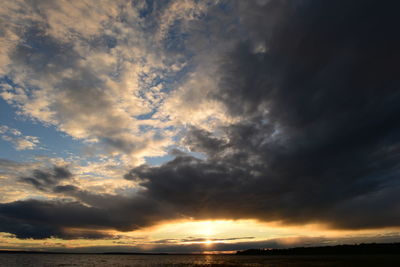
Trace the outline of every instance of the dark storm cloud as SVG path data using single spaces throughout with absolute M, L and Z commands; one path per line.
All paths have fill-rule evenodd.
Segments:
M 149 198 L 170 203 L 183 213 L 196 218 L 257 218 L 265 220 L 279 220 L 289 223 L 324 222 L 340 228 L 370 228 L 400 225 L 399 186 L 400 126 L 397 121 L 400 116 L 400 72 L 398 67 L 400 35 L 396 34 L 399 23 L 396 11 L 400 7 L 397 2 L 357 1 L 344 2 L 332 1 L 271 1 L 263 7 L 248 2 L 243 5 L 242 15 L 250 30 L 258 38 L 242 42 L 221 62 L 219 87 L 210 97 L 223 103 L 231 114 L 240 121 L 223 129 L 226 137 L 220 139 L 203 130 L 191 129 L 186 140 L 193 149 L 208 154 L 208 160 L 200 160 L 185 155 L 158 167 L 143 166 L 132 170 L 128 176 L 140 178 Z M 273 25 L 265 18 L 274 10 L 280 14 Z M 257 45 L 264 48 L 257 51 Z
M 53 190 L 54 193 L 60 193 L 73 192 L 79 190 L 76 186 L 70 185 L 60 185 L 53 188 Z
M 212 133 L 206 131 L 198 128 L 192 127 L 184 139 L 184 143 L 189 146 L 192 151 L 203 152 L 209 155 L 213 155 L 221 151 L 225 148 L 225 142 L 217 138 L 213 137 Z M 178 156 L 180 154 L 175 154 Z
M 83 231 L 79 233 L 70 233 L 63 228 L 66 227 L 73 227 L 77 228 L 84 227 L 88 229 L 99 227 L 99 223 L 96 221 L 101 221 L 103 225 L 113 225 L 104 215 L 101 210 L 88 207 L 76 202 L 53 201 L 25 200 L 0 204 L 0 231 L 14 234 L 18 238 L 29 238 L 40 239 L 52 237 L 59 237 L 67 239 L 78 238 L 96 239 L 109 237 L 107 234 L 88 232 Z
M 152 199 L 140 192 L 133 196 L 127 196 L 107 194 L 99 194 L 87 191 L 71 184 L 60 185 L 60 181 L 70 182 L 74 175 L 65 167 L 54 166 L 51 170 L 41 170 L 37 169 L 32 172 L 31 176 L 19 178 L 21 182 L 29 184 L 42 191 L 55 193 L 64 198 L 53 200 L 38 200 L 30 199 L 0 204 L 0 232 L 12 233 L 19 238 L 29 238 L 40 239 L 54 237 L 66 239 L 82 238 L 91 239 L 110 238 L 109 234 L 103 234 L 99 231 L 106 229 L 114 229 L 120 231 L 128 231 L 151 225 L 169 218 L 183 218 L 180 214 L 168 204 Z M 71 231 L 71 229 L 83 229 L 79 231 Z M 96 232 L 89 231 L 94 229 Z
M 54 166 L 52 170 L 34 170 L 30 176 L 24 177 L 19 178 L 19 181 L 25 183 L 30 184 L 40 190 L 45 191 L 50 189 L 62 181 L 71 179 L 73 175 L 71 173 L 67 168 L 62 167 Z
M 128 231 L 133 230 L 159 222 L 170 217 L 175 218 L 180 218 L 180 215 L 174 211 L 166 204 L 155 201 L 139 194 L 133 197 L 105 194 L 97 194 L 82 190 L 72 185 L 66 185 L 62 186 L 55 186 L 53 192 L 62 194 L 67 197 L 73 198 L 76 200 L 23 200 L 7 203 L 0 204 L 0 232 L 5 232 L 14 234 L 19 238 L 29 238 L 40 239 L 54 237 L 66 239 L 81 238 L 92 239 L 109 238 L 111 237 L 98 231 L 105 229 L 114 229 L 120 231 Z M 82 231 L 71 231 L 71 229 L 82 229 Z M 89 231 L 94 229 L 96 232 Z

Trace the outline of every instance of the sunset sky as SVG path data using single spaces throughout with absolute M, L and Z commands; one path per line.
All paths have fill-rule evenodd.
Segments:
M 112 251 L 139 252 L 199 252 L 232 251 L 250 248 L 265 248 L 400 241 L 400 66 L 399 1 L 256 0 L 252 1 L 218 0 L 135 1 L 103 0 L 68 1 L 56 0 L 4 0 L 0 6 L 0 249 L 95 252 Z

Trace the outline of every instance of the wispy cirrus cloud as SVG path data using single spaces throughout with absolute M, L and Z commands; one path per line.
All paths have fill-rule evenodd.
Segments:
M 3 140 L 10 142 L 13 144 L 16 150 L 30 150 L 39 148 L 38 146 L 40 142 L 38 137 L 34 136 L 23 135 L 20 131 L 14 128 L 11 128 L 5 125 L 0 125 L 0 135 Z
M 17 108 L 20 114 L 43 123 L 56 126 L 60 130 L 75 138 L 83 140 L 99 153 L 125 157 L 133 164 L 143 161 L 144 156 L 158 156 L 166 153 L 165 148 L 172 144 L 171 139 L 174 132 L 166 128 L 172 125 L 163 119 L 151 119 L 168 94 L 171 81 L 177 85 L 187 63 L 186 51 L 180 52 L 171 50 L 176 40 L 171 38 L 171 30 L 179 24 L 186 29 L 185 24 L 195 20 L 206 11 L 206 4 L 187 0 L 184 5 L 139 2 L 134 4 L 110 2 L 103 2 L 94 8 L 91 3 L 50 2 L 38 1 L 35 5 L 21 1 L 17 1 L 2 8 L 5 18 L 11 19 L 3 21 L 8 32 L 2 37 L 5 43 L 11 36 L 17 36 L 12 44 L 3 51 L 3 57 L 8 58 L 3 65 L 3 74 L 13 81 L 12 85 L 3 82 L 2 98 Z M 77 20 L 76 16 L 85 20 Z

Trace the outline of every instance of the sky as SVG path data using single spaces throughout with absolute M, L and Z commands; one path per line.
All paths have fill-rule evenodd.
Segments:
M 79 1 L 15 0 L 3 2 L 0 8 L 0 249 L 88 252 L 120 251 L 127 252 L 204 252 L 233 251 L 251 248 L 272 248 L 400 241 L 400 70 L 398 1 L 354 0 L 350 1 L 278 0 L 237 1 L 233 0 L 131 0 L 85 0 Z

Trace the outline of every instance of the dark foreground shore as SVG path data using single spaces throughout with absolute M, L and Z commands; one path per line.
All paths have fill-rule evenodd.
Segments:
M 400 243 L 384 243 L 380 244 L 376 243 L 371 243 L 369 244 L 343 245 L 330 246 L 308 247 L 300 247 L 280 249 L 251 249 L 239 251 L 235 254 L 240 255 L 400 255 Z

